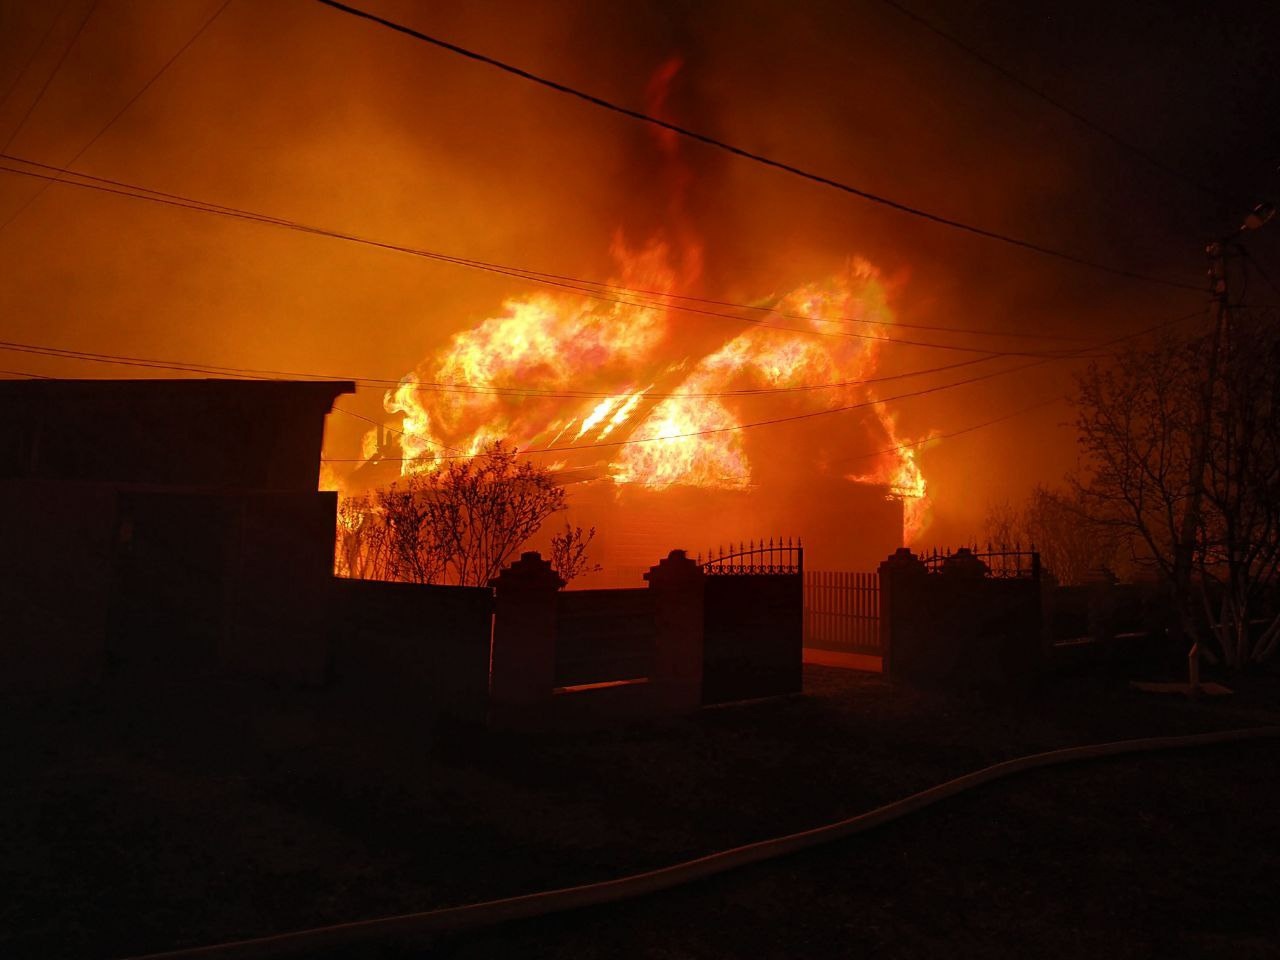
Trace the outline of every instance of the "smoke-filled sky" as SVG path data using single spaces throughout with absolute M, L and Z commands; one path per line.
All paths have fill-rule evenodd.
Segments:
M 74 163 L 77 171 L 415 247 L 591 279 L 617 275 L 609 250 L 619 230 L 636 245 L 659 235 L 702 247 L 701 273 L 684 292 L 731 301 L 754 300 L 841 272 L 855 255 L 878 266 L 900 322 L 1111 338 L 1196 310 L 1204 294 L 1111 276 L 924 222 L 689 142 L 672 161 L 648 128 L 305 0 L 233 0 L 207 29 Z M 1251 205 L 1280 191 L 1280 79 L 1274 62 L 1280 19 L 1274 3 L 978 4 L 910 0 L 910 8 L 1037 87 L 1211 189 L 1210 194 L 1162 172 L 980 64 L 880 0 L 615 4 L 578 2 L 427 4 L 396 0 L 361 0 L 367 9 L 629 106 L 653 106 L 652 77 L 666 63 L 672 75 L 663 115 L 733 143 L 937 213 L 1132 270 L 1197 285 L 1204 278 L 1204 240 L 1233 228 Z M 40 182 L 0 173 L 0 223 L 22 209 L 0 232 L 0 323 L 4 339 L 107 353 L 395 379 L 529 284 L 351 243 L 57 185 L 38 193 Z M 222 0 L 0 0 L 0 139 L 9 155 L 67 165 L 220 6 Z M 1060 479 L 1076 458 L 1068 406 L 1059 403 L 935 445 L 919 455 L 935 497 L 938 538 L 972 535 L 987 501 Z M 1069 391 L 1071 363 L 1056 363 L 895 404 L 905 436 L 960 430 Z M 6 353 L 0 368 L 58 376 L 134 376 L 138 371 Z M 956 361 L 954 352 L 886 346 L 881 369 L 899 371 Z M 1280 222 L 1248 240 L 1263 269 L 1280 282 Z M 364 422 L 331 417 L 330 452 L 354 457 Z M 1017 350 L 1053 344 L 929 333 L 937 341 Z M 343 405 L 382 418 L 380 393 L 366 390 Z M 1280 299 L 1255 273 L 1244 296 L 1262 303 Z M 780 452 L 811 434 L 773 427 Z M 695 338 L 722 319 L 681 316 Z M 943 376 L 885 386 L 888 394 L 944 381 Z

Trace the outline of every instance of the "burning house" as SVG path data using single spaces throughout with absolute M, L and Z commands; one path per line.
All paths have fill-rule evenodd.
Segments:
M 866 570 L 919 532 L 927 520 L 927 485 L 916 460 L 917 443 L 901 438 L 894 417 L 876 394 L 881 380 L 880 350 L 894 321 L 885 286 L 873 265 L 854 258 L 839 275 L 761 300 L 759 309 L 726 314 L 682 293 L 690 271 L 673 268 L 668 247 L 660 242 L 638 251 L 614 244 L 620 277 L 597 288 L 512 297 L 499 313 L 455 334 L 385 396 L 385 409 L 397 419 L 394 433 L 376 427 L 365 437 L 364 463 L 351 474 L 329 478 L 336 488 L 355 491 L 388 483 L 400 474 L 435 470 L 451 458 L 473 456 L 498 439 L 513 444 L 560 476 L 568 492 L 569 523 L 599 530 L 592 557 L 607 569 L 589 585 L 627 584 L 672 544 L 697 552 L 730 539 L 778 535 L 804 538 L 811 566 Z

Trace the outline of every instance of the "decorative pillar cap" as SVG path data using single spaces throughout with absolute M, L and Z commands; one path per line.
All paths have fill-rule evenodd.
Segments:
M 521 554 L 520 558 L 505 569 L 496 577 L 489 581 L 490 586 L 502 591 L 510 589 L 558 591 L 566 583 L 552 567 L 549 561 L 543 559 L 538 551 L 528 551 Z
M 967 547 L 961 547 L 953 554 L 944 559 L 941 566 L 941 572 L 946 575 L 978 579 L 987 576 L 990 568 Z
M 881 562 L 878 569 L 882 572 L 905 573 L 926 573 L 927 569 L 923 561 L 919 558 L 907 547 L 900 547 L 884 561 Z
M 670 551 L 669 555 L 648 571 L 643 578 L 651 584 L 662 582 L 675 582 L 680 581 L 689 582 L 698 580 L 705 576 L 700 564 L 688 557 L 686 551 L 677 549 Z

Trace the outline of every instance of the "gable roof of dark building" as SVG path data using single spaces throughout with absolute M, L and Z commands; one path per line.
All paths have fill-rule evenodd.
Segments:
M 0 477 L 237 490 L 315 491 L 317 487 L 325 417 L 338 396 L 355 391 L 350 381 L 182 380 L 29 380 L 0 382 Z

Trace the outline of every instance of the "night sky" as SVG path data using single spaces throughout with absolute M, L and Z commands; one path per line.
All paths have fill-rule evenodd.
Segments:
M 754 300 L 839 271 L 856 255 L 879 267 L 901 322 L 1109 338 L 1189 313 L 1206 303 L 1203 292 L 1117 277 L 930 224 L 692 143 L 679 143 L 676 161 L 650 129 L 306 0 L 235 0 L 87 150 L 85 146 L 221 6 L 221 0 L 2 0 L 0 25 L 0 139 L 9 155 L 65 166 L 98 176 L 394 242 L 578 277 L 609 277 L 614 237 L 688 239 L 701 249 L 701 270 L 687 292 L 732 301 Z M 677 123 L 914 206 L 1111 265 L 1195 286 L 1204 278 L 1204 241 L 1232 229 L 1255 202 L 1280 195 L 1280 77 L 1277 68 L 1278 4 L 963 4 L 910 0 L 913 12 L 1181 174 L 1173 177 L 1019 87 L 880 0 L 839 3 L 420 3 L 365 0 L 366 9 L 623 104 L 646 110 L 654 74 L 666 63 L 673 79 L 661 109 Z M 324 238 L 54 184 L 29 203 L 41 182 L 0 173 L 0 223 L 22 208 L 0 233 L 0 311 L 5 339 L 105 353 L 395 379 L 527 283 Z M 986 502 L 1062 476 L 1076 462 L 1069 408 L 1060 402 L 936 445 L 920 455 L 936 499 L 936 534 L 970 534 Z M 904 433 L 952 432 L 1066 393 L 1072 365 L 1059 363 L 899 404 Z M 57 376 L 138 376 L 136 370 L 7 353 L 0 368 Z M 881 368 L 903 371 L 955 359 L 934 349 L 888 347 Z M 1248 239 L 1258 264 L 1280 282 L 1280 225 Z M 367 423 L 331 417 L 330 454 L 353 457 Z M 1233 293 L 1257 304 L 1280 300 L 1257 274 L 1233 277 Z M 1028 342 L 936 334 L 941 341 L 1016 349 Z M 381 395 L 367 390 L 345 404 L 378 418 Z M 40 91 L 79 28 L 80 33 L 42 96 Z

